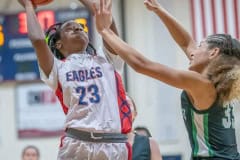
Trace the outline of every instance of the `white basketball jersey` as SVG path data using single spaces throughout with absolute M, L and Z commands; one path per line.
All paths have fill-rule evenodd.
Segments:
M 102 132 L 122 132 L 122 121 L 121 119 L 118 98 L 118 91 L 114 65 L 108 62 L 118 61 L 113 64 L 117 64 L 116 68 L 122 68 L 123 62 L 119 56 L 111 55 L 108 52 L 108 58 L 106 58 L 104 54 L 94 56 L 85 53 L 71 54 L 63 61 L 54 58 L 54 64 L 51 72 L 48 77 L 40 70 L 42 80 L 54 90 L 59 95 L 60 93 L 60 101 L 62 100 L 63 109 L 66 114 L 66 122 L 65 127 L 81 129 L 82 130 Z M 129 112 L 129 117 L 132 115 Z

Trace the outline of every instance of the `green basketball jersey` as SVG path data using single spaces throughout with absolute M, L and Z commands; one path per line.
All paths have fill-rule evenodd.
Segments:
M 183 118 L 186 126 L 192 150 L 192 157 L 218 157 L 219 159 L 240 160 L 240 155 L 237 150 L 237 146 L 235 132 L 233 111 L 234 107 L 240 107 L 240 106 L 236 106 L 230 105 L 222 106 L 215 102 L 208 110 L 200 111 L 196 110 L 189 99 L 187 94 L 184 90 L 181 95 L 181 102 Z

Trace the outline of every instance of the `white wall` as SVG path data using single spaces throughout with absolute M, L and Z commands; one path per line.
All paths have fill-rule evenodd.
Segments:
M 180 91 L 148 77 L 136 73 L 131 69 L 129 69 L 128 77 L 129 83 L 129 94 L 135 99 L 139 114 L 134 125 L 143 125 L 148 126 L 152 133 L 154 138 L 160 143 L 160 147 L 162 154 L 181 154 L 185 160 L 190 156 L 190 148 L 185 129 L 181 115 L 180 102 Z M 169 66 L 176 67 L 186 68 L 186 58 L 171 38 L 168 32 L 156 15 L 147 10 L 141 1 L 137 0 L 131 0 L 126 2 L 125 15 L 126 13 L 127 35 L 127 41 L 134 47 L 143 53 L 146 57 Z M 176 0 L 170 0 L 166 1 L 162 0 L 161 3 L 166 8 L 175 16 L 177 16 L 185 27 L 189 28 L 188 16 L 188 5 L 187 0 L 178 1 Z M 185 16 L 185 19 L 181 18 Z
M 24 139 L 19 139 L 17 133 L 17 117 L 15 101 L 15 84 L 13 83 L 4 83 L 0 85 L 0 98 L 1 96 L 0 103 L 0 159 L 10 160 L 13 159 L 20 159 L 22 150 L 25 146 L 30 144 L 32 145 L 36 145 L 40 150 L 42 159 L 45 160 L 49 160 L 56 159 L 57 152 L 59 143 L 59 138 L 57 137 L 52 138 Z

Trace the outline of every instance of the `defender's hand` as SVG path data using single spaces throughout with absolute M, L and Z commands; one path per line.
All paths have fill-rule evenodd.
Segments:
M 147 9 L 151 11 L 154 11 L 160 7 L 160 5 L 158 1 L 156 0 L 144 0 L 144 3 Z
M 95 2 L 93 6 L 94 10 L 95 20 L 97 30 L 100 34 L 104 29 L 109 29 L 112 23 L 112 11 L 111 13 L 112 7 L 112 0 L 100 0 L 100 5 L 98 8 Z

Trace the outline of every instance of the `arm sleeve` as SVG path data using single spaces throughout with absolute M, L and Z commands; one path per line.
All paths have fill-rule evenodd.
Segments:
M 60 61 L 54 57 L 54 61 L 52 69 L 48 77 L 43 71 L 39 65 L 40 76 L 41 80 L 45 83 L 52 89 L 55 91 L 57 89 L 58 83 L 58 66 L 60 66 L 62 62 Z
M 100 55 L 105 57 L 109 63 L 111 63 L 114 67 L 116 71 L 120 74 L 122 74 L 123 73 L 124 63 L 123 59 L 118 55 L 116 55 L 112 53 L 104 47 L 102 49 L 102 46 L 99 50 Z

